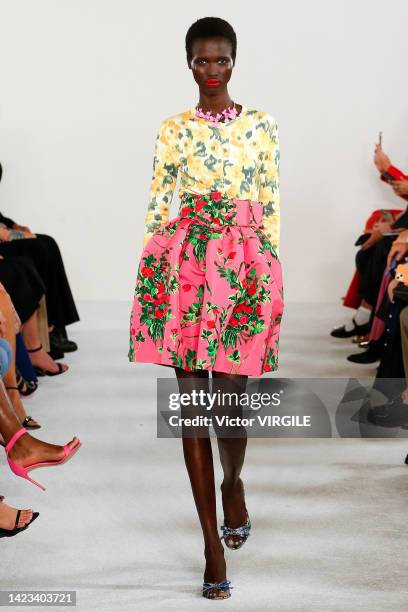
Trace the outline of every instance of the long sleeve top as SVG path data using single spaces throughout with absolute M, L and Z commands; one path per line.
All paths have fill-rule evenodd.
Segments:
M 400 170 L 392 165 L 390 165 L 385 173 L 382 173 L 380 177 L 382 181 L 388 182 L 391 180 L 407 180 L 408 176 L 403 174 Z M 408 228 L 408 205 L 406 210 L 402 212 L 396 220 L 391 226 L 393 229 L 404 228 Z M 408 196 L 399 196 L 406 200 L 408 200 Z
M 275 119 L 269 114 L 243 105 L 239 116 L 214 128 L 206 119 L 195 116 L 195 107 L 163 120 L 157 133 L 153 163 L 153 173 L 150 190 L 148 207 L 145 223 L 144 246 L 155 231 L 168 222 L 170 207 L 176 185 L 179 170 L 180 180 L 179 196 L 185 191 L 200 194 L 205 194 L 214 191 L 226 192 L 230 198 L 257 200 L 263 204 L 263 218 L 264 232 L 279 255 L 280 223 L 279 164 L 280 157 L 278 131 Z

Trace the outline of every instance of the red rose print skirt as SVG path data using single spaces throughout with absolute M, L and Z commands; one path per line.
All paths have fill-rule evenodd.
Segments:
M 130 346 L 128 355 L 131 362 L 146 362 L 181 368 L 189 371 L 212 370 L 234 374 L 257 376 L 277 369 L 279 333 L 283 309 L 283 295 L 281 265 L 273 246 L 264 234 L 262 222 L 263 206 L 259 201 L 239 200 L 217 192 L 201 195 L 184 192 L 181 197 L 179 214 L 153 234 L 144 247 L 139 265 L 130 320 Z

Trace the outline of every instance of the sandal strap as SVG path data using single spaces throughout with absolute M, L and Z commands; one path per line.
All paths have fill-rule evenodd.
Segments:
M 34 349 L 27 349 L 27 352 L 30 353 L 38 352 L 38 351 L 42 350 L 43 347 L 41 343 L 40 346 Z
M 15 523 L 15 524 L 14 528 L 17 529 L 18 524 L 20 517 L 21 511 L 20 508 L 17 512 Z
M 19 388 L 15 386 L 6 386 L 5 388 L 8 390 L 19 390 Z
M 26 429 L 22 428 L 21 428 L 14 434 L 5 447 L 6 454 L 8 454 L 8 453 L 22 435 L 28 433 Z
M 231 585 L 231 581 L 227 579 L 219 582 L 209 582 L 205 581 L 203 584 L 203 592 L 205 592 L 211 589 L 219 589 L 225 592 L 226 592 L 230 589 L 235 588 L 229 585 Z

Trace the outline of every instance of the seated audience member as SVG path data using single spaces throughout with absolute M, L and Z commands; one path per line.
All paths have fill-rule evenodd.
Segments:
M 395 219 L 385 220 L 380 221 L 356 254 L 356 267 L 360 276 L 360 284 L 359 288 L 361 300 L 361 304 L 351 321 L 332 330 L 331 335 L 340 338 L 346 338 L 357 335 L 363 335 L 369 332 L 374 315 L 374 310 L 385 271 L 388 254 L 396 235 L 408 226 L 408 208 Z M 395 168 L 382 150 L 381 146 L 377 145 L 375 150 L 374 163 L 380 174 L 380 178 L 391 185 L 395 193 L 404 199 L 408 199 L 408 178 Z M 369 346 L 367 350 L 368 354 L 349 355 L 348 360 L 363 363 L 370 363 L 380 356 L 371 354 L 375 350 Z M 395 235 L 384 235 L 392 231 Z
M 77 349 L 77 345 L 68 339 L 66 329 L 69 324 L 79 321 L 79 317 L 66 274 L 60 250 L 55 240 L 50 235 L 32 233 L 29 227 L 20 225 L 8 217 L 1 215 L 0 221 L 3 225 L 0 229 L 0 255 L 7 256 L 23 255 L 33 262 L 46 288 L 46 295 L 48 315 L 50 326 L 50 347 L 63 352 L 69 352 Z M 0 164 L 0 181 L 2 174 L 2 168 Z
M 66 462 L 81 446 L 80 440 L 75 436 L 65 445 L 53 445 L 33 437 L 21 424 L 7 395 L 4 391 L 4 385 L 0 380 L 0 444 L 4 446 L 9 467 L 14 474 L 29 481 L 42 488 L 40 484 L 31 479 L 29 472 L 37 467 L 44 467 L 60 465 Z
M 3 377 L 3 381 L 15 413 L 23 427 L 30 429 L 38 429 L 40 426 L 32 417 L 27 415 L 22 403 L 16 380 L 15 358 L 16 344 L 16 333 L 18 333 L 21 323 L 8 294 L 0 282 L 0 338 L 6 339 L 11 348 L 12 356 L 12 361 L 7 372 Z
M 37 311 L 40 300 L 45 292 L 45 286 L 33 263 L 29 258 L 22 256 L 10 256 L 6 257 L 0 256 L 0 281 L 9 295 L 22 324 L 22 333 L 26 347 L 30 355 L 30 359 L 38 375 L 56 375 L 65 372 L 69 367 L 65 364 L 57 363 L 47 352 L 40 347 L 37 319 Z
M 408 426 L 408 420 L 408 271 L 408 261 L 397 264 L 395 277 L 389 284 L 388 288 L 389 306 L 387 314 L 387 328 L 384 337 L 385 351 L 379 366 L 374 387 L 380 390 L 389 397 L 389 401 L 382 405 L 374 408 L 369 415 L 370 422 L 387 427 Z M 388 259 L 389 265 L 395 257 L 398 263 L 403 257 L 408 256 L 408 230 L 400 235 L 391 248 Z M 386 379 L 383 384 L 382 379 Z
M 19 510 L 4 503 L 5 496 L 0 495 L 0 538 L 7 537 L 11 537 L 23 531 L 39 516 L 39 512 L 34 513 L 32 509 Z M 12 361 L 12 353 L 11 348 L 7 341 L 0 337 L 0 378 L 3 378 L 10 366 Z M 6 393 L 2 384 L 0 391 L 6 401 Z

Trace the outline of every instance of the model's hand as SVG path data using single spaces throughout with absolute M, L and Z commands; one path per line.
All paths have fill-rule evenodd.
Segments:
M 384 172 L 388 169 L 391 164 L 390 158 L 383 152 L 381 145 L 377 144 L 375 148 L 374 161 L 375 165 L 379 171 L 380 173 Z
M 407 196 L 408 194 L 408 182 L 407 178 L 402 180 L 397 180 L 393 181 L 390 183 L 395 193 L 400 196 Z
M 30 231 L 26 231 L 22 232 L 24 233 L 24 238 L 35 238 L 37 237 L 34 233 L 33 235 Z
M 10 239 L 10 234 L 8 229 L 6 228 L 0 228 L 0 240 L 3 241 L 9 241 Z
M 389 267 L 395 256 L 397 262 L 401 260 L 408 252 L 408 243 L 398 242 L 398 240 L 394 241 L 388 254 L 387 261 L 387 267 Z M 400 236 L 404 234 L 408 234 L 408 232 L 404 232 Z
M 0 337 L 5 338 L 6 332 L 6 319 L 2 312 L 0 310 Z
M 382 234 L 379 230 L 375 230 L 371 232 L 371 235 L 366 242 L 364 242 L 361 246 L 362 249 L 366 249 L 371 247 L 372 246 L 379 240 L 382 238 Z
M 390 282 L 387 289 L 389 299 L 392 303 L 394 300 L 394 295 L 393 293 L 396 286 L 398 285 L 399 281 L 395 279 L 394 279 L 390 281 Z

